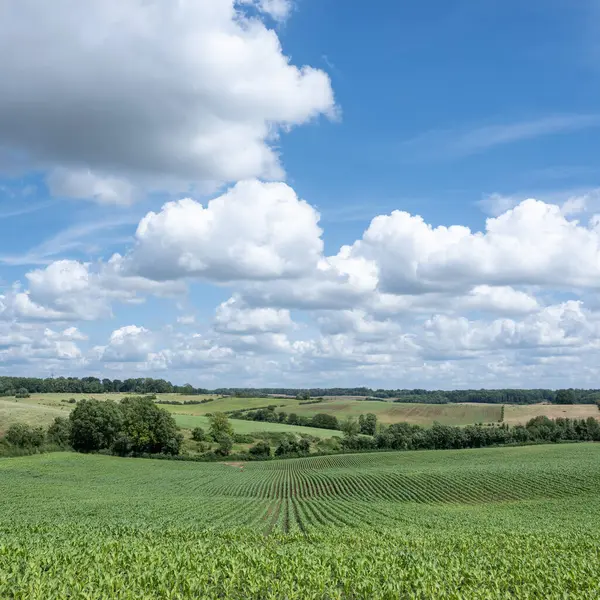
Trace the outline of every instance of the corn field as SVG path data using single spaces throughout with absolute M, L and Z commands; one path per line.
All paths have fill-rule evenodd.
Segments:
M 0 460 L 0 598 L 26 600 L 72 599 L 303 598 L 446 598 L 450 599 L 533 598 L 600 598 L 600 444 L 579 444 L 454 451 L 433 451 L 329 456 L 245 464 L 188 463 L 80 455 L 68 453 Z

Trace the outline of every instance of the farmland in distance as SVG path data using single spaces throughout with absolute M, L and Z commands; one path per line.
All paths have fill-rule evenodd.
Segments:
M 523 424 L 535 416 L 545 415 L 551 418 L 563 417 L 576 418 L 600 418 L 600 412 L 595 405 L 558 405 L 544 404 L 522 405 L 504 405 L 504 420 L 502 421 L 502 405 L 477 403 L 432 404 L 416 403 L 395 403 L 391 401 L 368 401 L 352 397 L 326 397 L 318 403 L 302 403 L 294 398 L 273 397 L 267 398 L 247 398 L 168 394 L 158 394 L 156 400 L 165 409 L 172 413 L 180 427 L 189 433 L 195 427 L 208 428 L 208 420 L 206 415 L 217 411 L 228 412 L 276 406 L 276 410 L 308 417 L 321 413 L 335 415 L 340 422 L 348 417 L 357 417 L 361 414 L 374 413 L 380 423 L 386 424 L 406 422 L 423 426 L 429 426 L 436 422 L 447 425 L 461 426 L 479 423 L 488 424 L 504 422 L 510 425 Z M 57 416 L 67 417 L 74 406 L 69 400 L 77 401 L 90 395 L 47 393 L 19 399 L 8 397 L 0 398 L 0 434 L 6 431 L 11 424 L 19 422 L 34 425 L 48 426 Z M 305 434 L 320 438 L 339 437 L 340 431 L 275 423 L 259 422 L 231 419 L 234 432 L 240 434 L 251 434 L 257 432 Z M 102 400 L 119 400 L 128 394 L 107 393 L 93 396 Z M 183 404 L 187 402 L 198 402 L 206 399 L 213 400 L 202 404 Z M 164 402 L 176 402 L 180 404 L 164 404 Z

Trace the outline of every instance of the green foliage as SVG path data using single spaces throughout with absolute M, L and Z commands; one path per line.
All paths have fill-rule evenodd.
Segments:
M 94 399 L 86 399 L 78 403 L 69 416 L 71 426 L 70 439 L 70 444 L 76 451 L 85 452 L 92 452 L 110 448 L 121 431 L 123 423 L 123 416 L 118 405 L 111 401 L 102 402 Z
M 15 393 L 15 397 L 19 399 L 26 398 L 30 397 L 30 394 L 26 388 L 21 388 Z
M 268 457 L 271 455 L 271 447 L 267 442 L 261 441 L 256 444 L 249 449 L 249 453 L 255 456 Z
M 46 434 L 47 441 L 51 444 L 64 448 L 68 448 L 70 441 L 71 429 L 70 420 L 62 417 L 56 417 L 53 422 L 49 427 Z
M 195 427 L 192 431 L 191 435 L 191 439 L 197 442 L 202 442 L 206 440 L 206 434 L 203 428 L 199 427 Z
M 563 389 L 556 392 L 555 403 L 560 404 L 575 404 L 575 395 L 573 389 Z
M 311 397 L 331 397 L 348 396 L 366 399 L 388 399 L 411 403 L 429 403 L 433 404 L 462 402 L 504 404 L 533 404 L 541 402 L 557 402 L 557 392 L 549 389 L 528 389 L 467 390 L 381 389 L 375 390 L 364 387 L 352 388 L 313 388 L 306 390 L 290 388 L 222 388 L 210 391 L 211 394 L 248 398 L 267 397 L 271 395 L 283 395 L 293 398 L 300 395 L 303 402 Z M 209 390 L 194 387 L 190 384 L 179 386 L 163 379 L 143 378 L 132 378 L 124 380 L 90 377 L 77 378 L 73 377 L 34 378 L 30 377 L 11 377 L 1 376 L 0 381 L 0 395 L 14 395 L 20 389 L 25 389 L 30 394 L 50 393 L 89 394 L 115 393 L 150 394 L 176 393 L 190 395 L 208 394 Z M 600 395 L 600 389 L 572 389 L 574 402 L 594 404 Z
M 120 433 L 129 439 L 132 453 L 145 453 L 156 454 L 161 453 L 178 454 L 182 438 L 178 432 L 178 428 L 172 415 L 165 410 L 157 406 L 151 399 L 143 397 L 128 397 L 121 400 L 120 407 L 123 420 Z
M 300 456 L 307 455 L 310 451 L 310 442 L 305 438 L 298 440 L 295 438 L 283 439 L 275 450 L 275 456 L 279 457 L 294 456 Z
M 328 414 L 320 413 L 311 418 L 311 426 L 326 429 L 340 429 L 338 421 L 336 417 Z
M 20 423 L 16 423 L 9 427 L 5 435 L 5 440 L 11 445 L 20 448 L 38 448 L 42 447 L 45 441 L 45 433 L 43 427 L 34 427 Z
M 341 424 L 341 430 L 346 437 L 353 437 L 357 435 L 361 430 L 359 423 L 352 417 L 347 417 Z M 364 416 L 360 415 L 359 421 Z
M 376 434 L 377 426 L 377 418 L 375 414 L 371 413 L 367 413 L 367 414 L 359 416 L 359 425 L 360 433 L 373 436 Z
M 209 432 L 210 436 L 217 442 L 222 436 L 232 437 L 234 433 L 232 427 L 226 414 L 220 412 L 216 412 L 209 416 L 210 425 Z
M 82 452 L 94 452 L 102 450 L 111 450 L 122 456 L 145 453 L 152 454 L 178 454 L 183 438 L 172 415 L 159 407 L 148 397 L 133 396 L 124 398 L 119 405 L 111 401 L 85 400 L 80 401 L 69 416 L 70 432 L 69 437 L 70 445 L 76 450 Z
M 216 439 L 218 446 L 216 453 L 222 456 L 228 456 L 231 452 L 233 445 L 233 440 L 232 436 L 227 434 L 221 433 Z

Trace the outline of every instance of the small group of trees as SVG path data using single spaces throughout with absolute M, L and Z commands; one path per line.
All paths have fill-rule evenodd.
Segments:
M 226 414 L 221 412 L 217 412 L 212 414 L 208 415 L 209 421 L 209 431 L 205 432 L 203 428 L 199 427 L 193 428 L 191 436 L 192 440 L 199 443 L 210 441 L 216 442 L 218 446 L 214 453 L 223 456 L 228 456 L 232 450 L 233 444 L 236 438 L 232 427 Z
M 340 427 L 346 438 L 351 438 L 359 434 L 371 436 L 375 435 L 377 431 L 377 418 L 375 414 L 371 413 L 364 414 L 366 415 L 361 414 L 357 420 L 352 417 L 349 417 L 343 421 Z
M 123 398 L 120 403 L 90 399 L 80 401 L 69 416 L 70 431 L 69 440 L 72 449 L 81 452 L 94 452 L 105 450 L 124 456 L 135 454 L 179 454 L 183 437 L 180 433 L 172 415 L 159 407 L 149 398 L 135 396 Z

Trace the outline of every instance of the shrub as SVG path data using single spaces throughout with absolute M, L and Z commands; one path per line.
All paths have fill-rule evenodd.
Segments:
M 7 431 L 5 437 L 6 441 L 13 446 L 21 448 L 39 448 L 44 444 L 45 438 L 45 434 L 42 427 L 32 427 L 28 425 L 20 423 L 17 423 L 10 426 Z
M 205 441 L 206 437 L 206 435 L 204 429 L 200 427 L 197 427 L 192 430 L 191 438 L 192 440 L 197 442 L 201 442 Z
M 249 453 L 254 456 L 260 456 L 267 457 L 271 455 L 271 447 L 267 442 L 261 441 L 256 444 L 249 449 Z
M 15 397 L 18 398 L 26 398 L 30 397 L 30 395 L 27 389 L 25 388 L 21 388 L 16 392 Z
M 339 425 L 338 420 L 335 416 L 323 413 L 319 413 L 311 419 L 311 426 L 319 428 L 330 429 L 334 429 L 338 430 L 340 428 Z
M 233 440 L 231 436 L 226 434 L 221 434 L 217 440 L 219 445 L 215 452 L 217 454 L 223 456 L 228 456 L 232 450 L 233 444 Z
M 68 419 L 61 417 L 56 417 L 53 422 L 49 427 L 46 434 L 46 437 L 49 443 L 65 448 L 69 446 L 70 435 L 71 431 L 70 421 Z

